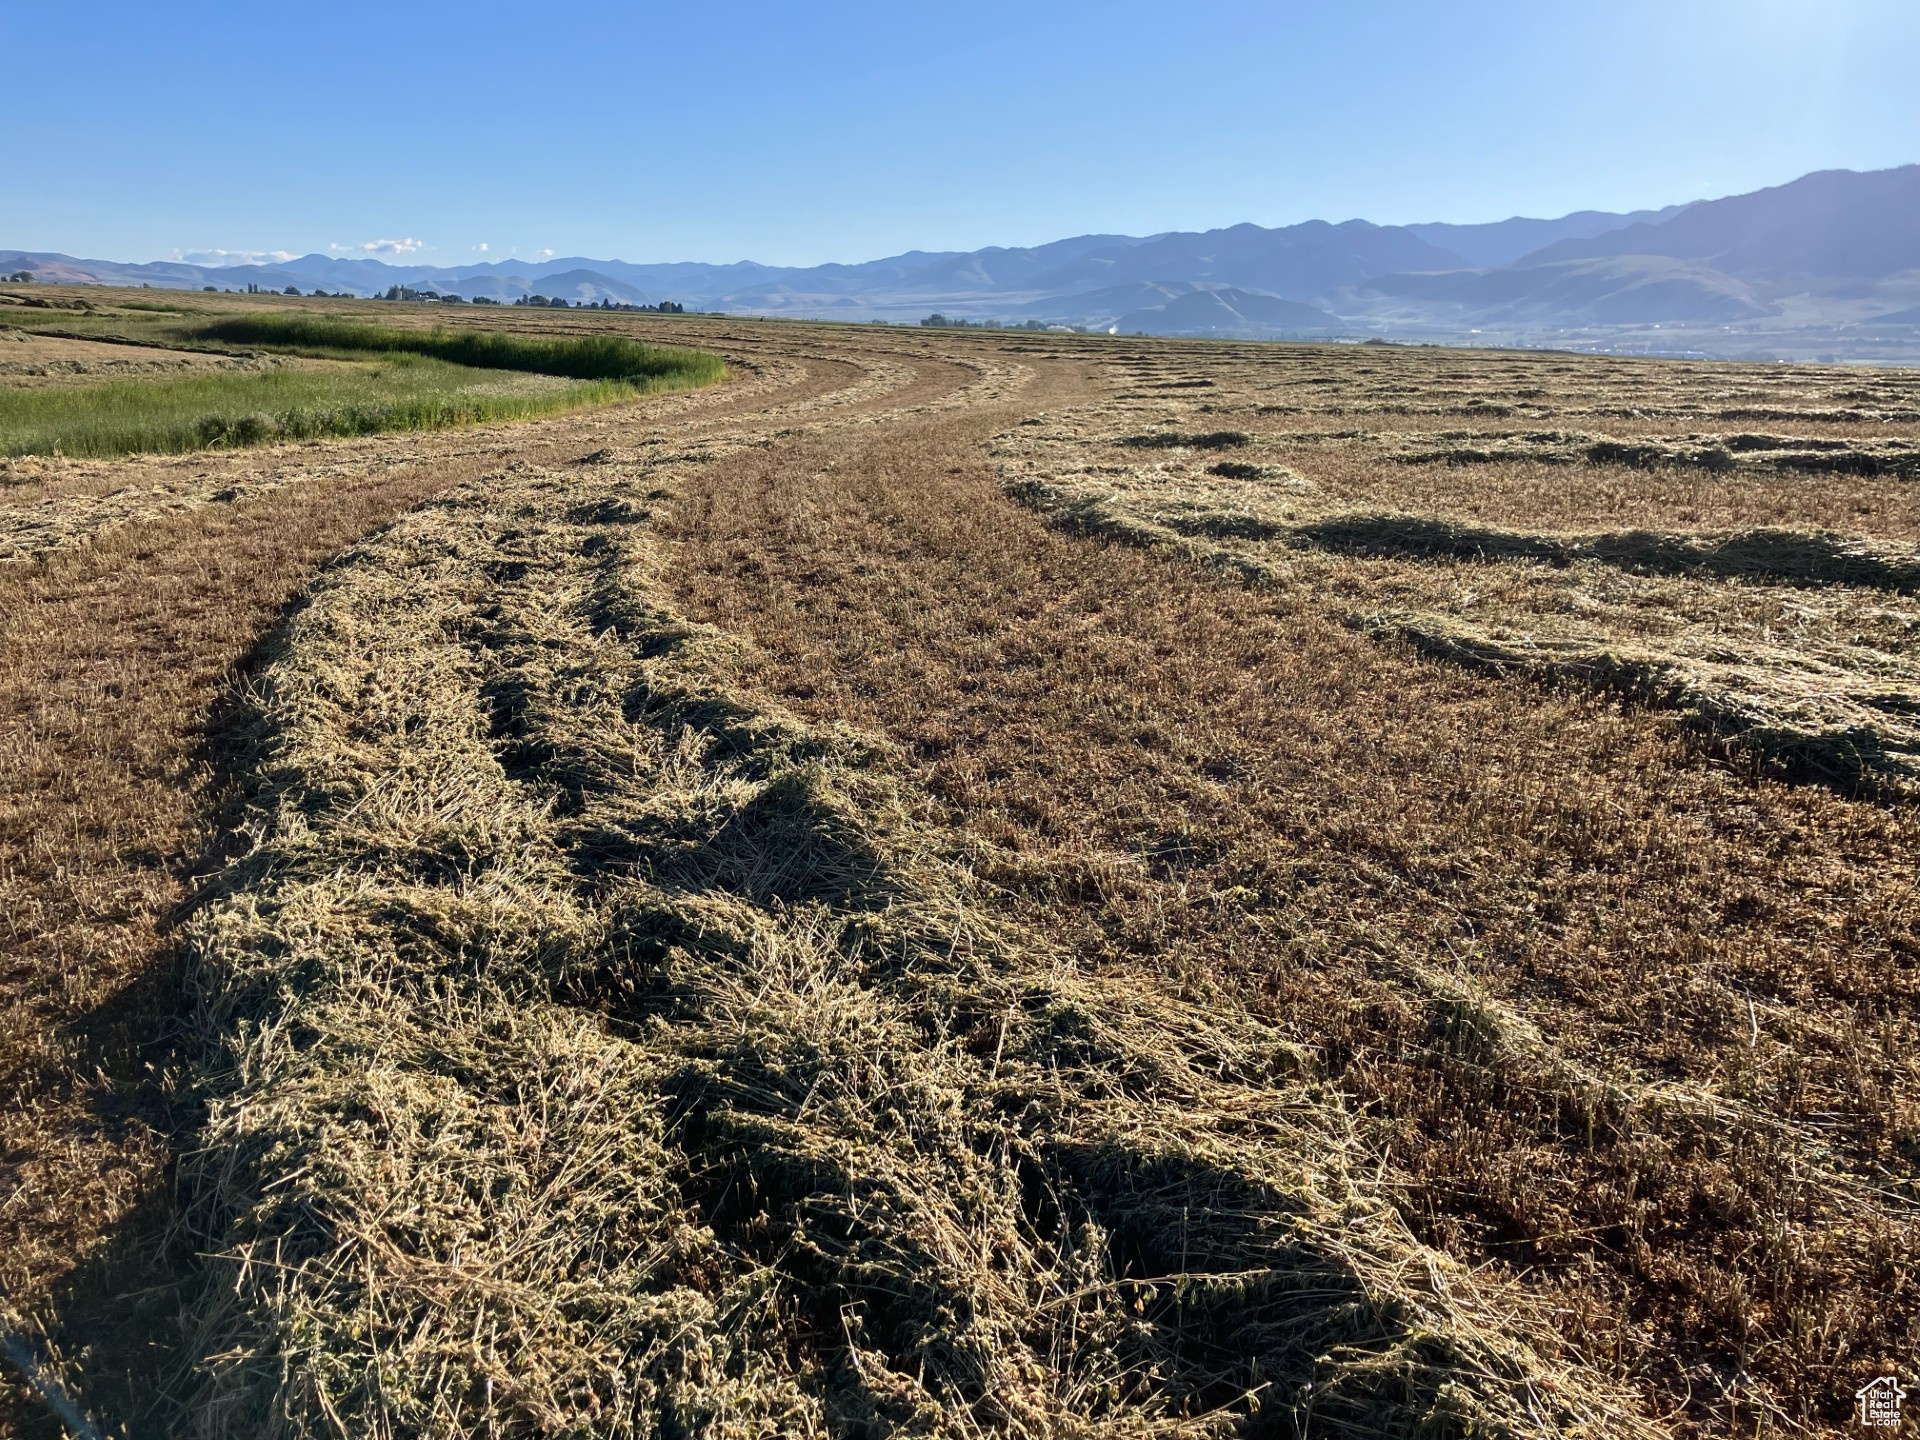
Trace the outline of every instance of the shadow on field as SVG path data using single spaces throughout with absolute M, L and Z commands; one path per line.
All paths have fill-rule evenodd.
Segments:
M 49 1287 L 44 1309 L 30 1315 L 26 1340 L 49 1375 L 105 1436 L 160 1440 L 183 1432 L 200 1379 L 202 1325 L 191 1317 L 211 1310 L 207 1287 L 213 1283 L 180 1211 L 177 1170 L 181 1154 L 204 1129 L 205 1116 L 193 1083 L 192 1005 L 186 993 L 181 947 L 170 937 L 134 981 L 70 1022 L 67 1031 L 83 1058 L 76 1071 L 97 1077 L 89 1099 L 93 1127 L 102 1135 L 140 1131 L 160 1138 L 170 1150 L 163 1174 L 150 1179 L 96 1247 Z M 253 679 L 272 658 L 283 624 L 305 601 L 300 595 L 283 604 L 237 661 L 207 715 L 193 756 L 213 840 L 198 854 L 163 858 L 190 893 L 160 924 L 168 938 L 220 890 L 208 883 L 246 842 L 236 828 L 243 812 L 247 728 L 258 719 L 250 697 Z M 17 1416 L 9 1417 L 0 1396 L 0 1423 L 12 1419 L 23 1437 L 63 1437 L 70 1432 L 36 1396 L 14 1385 Z
M 1709 577 L 1808 587 L 1854 585 L 1908 594 L 1920 592 L 1920 561 L 1876 550 L 1831 532 L 1767 528 L 1744 531 L 1716 539 L 1640 530 L 1570 540 L 1407 516 L 1364 513 L 1336 516 L 1294 530 L 1300 540 L 1323 549 L 1366 557 L 1537 562 L 1562 567 L 1587 559 L 1641 574 Z
M 693 1064 L 668 1081 L 670 1136 L 683 1157 L 682 1196 L 739 1266 L 783 1275 L 797 1366 L 824 1376 L 824 1410 L 833 1433 L 879 1435 L 906 1429 L 933 1395 L 991 1425 L 1012 1422 L 1020 1411 L 995 1389 L 1006 1377 L 994 1359 L 1009 1343 L 1064 1370 L 1089 1369 L 1122 1378 L 1082 1399 L 1088 1414 L 1110 1418 L 1131 1412 L 1199 1417 L 1243 1437 L 1288 1436 L 1373 1423 L 1382 1415 L 1423 1416 L 1439 1436 L 1474 1407 L 1453 1415 L 1448 1379 L 1464 1358 L 1455 1338 L 1424 1325 L 1327 1237 L 1326 1218 L 1296 1196 L 1190 1153 L 1144 1149 L 1118 1136 L 1077 1141 L 1048 1134 L 1045 1119 L 1029 1113 L 1020 1139 L 1002 1150 L 973 1137 L 978 1174 L 1013 1170 L 1017 1228 L 975 1257 L 934 1216 L 925 1176 L 865 1164 L 859 1147 L 829 1139 L 807 1113 L 817 1091 L 746 1050 L 730 1055 L 725 1069 Z M 926 1388 L 891 1389 L 875 1377 L 917 1375 Z M 1013 1109 L 1013 1098 L 977 1096 L 969 1109 Z

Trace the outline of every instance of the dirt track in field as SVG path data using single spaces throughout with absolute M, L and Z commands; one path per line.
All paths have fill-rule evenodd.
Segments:
M 170 925 L 235 814 L 222 725 L 255 650 L 327 556 L 447 487 L 514 466 L 725 449 L 662 509 L 667 584 L 687 614 L 753 642 L 748 678 L 812 721 L 857 725 L 897 744 L 924 821 L 960 836 L 1010 917 L 1056 936 L 1088 968 L 1253 1007 L 1345 1096 L 1419 1234 L 1468 1263 L 1505 1267 L 1540 1294 L 1581 1356 L 1629 1384 L 1679 1433 L 1836 1425 L 1860 1378 L 1915 1352 L 1918 925 L 1913 811 L 1763 778 L 1688 745 L 1670 716 L 1441 666 L 1355 632 L 1325 596 L 1244 586 L 1190 564 L 1066 533 L 1003 494 L 992 450 L 1019 422 L 1137 386 L 1165 347 L 1126 341 L 1131 369 L 1116 371 L 1107 342 L 687 321 L 669 337 L 727 354 L 740 378 L 719 389 L 522 426 L 148 461 L 16 463 L 0 484 L 0 1008 L 0 1290 L 66 1354 L 103 1335 L 101 1356 L 76 1361 L 103 1413 L 140 1410 L 108 1372 L 136 1365 L 183 1299 L 159 1253 L 176 1151 L 196 1122 L 173 1047 L 180 1007 Z M 1899 490 L 1864 485 L 1896 535 L 1912 527 Z M 154 1285 L 132 1326 L 112 1295 Z M 53 1433 L 15 1389 L 12 1425 Z

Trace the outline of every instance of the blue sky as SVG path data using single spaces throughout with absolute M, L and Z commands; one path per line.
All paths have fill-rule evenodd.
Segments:
M 1358 216 L 1386 223 L 1633 208 L 1749 190 L 1825 167 L 1874 168 L 1920 160 L 1920 5 L 1911 0 L 1416 0 L 948 3 L 462 4 L 96 4 L 81 9 L 20 3 L 0 12 L 9 55 L 0 89 L 0 245 L 135 261 L 214 251 L 366 254 L 447 264 L 550 252 L 632 260 L 854 261 L 905 250 L 1029 244 L 1091 231 L 1132 233 Z

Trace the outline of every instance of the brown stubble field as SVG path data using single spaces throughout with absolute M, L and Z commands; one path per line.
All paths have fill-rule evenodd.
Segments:
M 1917 1352 L 1916 826 L 1898 701 L 1913 696 L 1916 385 L 1902 374 L 1521 355 L 971 334 L 500 311 L 486 323 L 635 328 L 727 354 L 738 377 L 720 389 L 512 427 L 148 461 L 18 461 L 1 481 L 0 641 L 0 861 L 7 1047 L 0 1281 L 22 1327 L 108 1412 L 157 1372 L 189 1408 L 247 1387 L 183 1369 L 209 1342 L 271 1355 L 271 1326 L 208 1320 L 208 1271 L 163 1259 L 238 1243 L 204 1224 L 205 1153 L 288 1103 L 208 1079 L 208 969 L 244 970 L 209 914 L 267 888 L 244 871 L 191 904 L 262 790 L 253 675 L 299 674 L 305 641 L 280 621 L 310 584 L 345 607 L 388 551 L 328 575 L 326 558 L 437 494 L 529 517 L 448 594 L 479 618 L 594 551 L 539 495 L 606 490 L 655 612 L 712 628 L 730 701 L 876 746 L 889 800 L 845 782 L 877 855 L 936 854 L 941 882 L 901 858 L 891 893 L 961 894 L 988 945 L 982 988 L 1046 962 L 1060 993 L 1271 1039 L 1294 1059 L 1232 1104 L 1310 1105 L 1391 1223 L 1368 1255 L 1451 1257 L 1566 1389 L 1646 1433 L 1815 1432 L 1842 1425 L 1854 1386 Z M 1256 1404 L 1175 1345 L 1096 1404 L 1041 1384 L 1026 1409 L 964 1411 L 985 1429 L 1194 1433 L 1458 1416 L 1432 1399 L 1371 1396 L 1355 1414 Z M 1192 1264 L 1152 1266 L 1060 1136 L 1091 1123 L 1069 1104 L 1018 1132 L 1062 1194 L 1077 1184 L 1111 1236 L 1103 1284 L 1160 1284 L 1194 1344 L 1285 1346 L 1178 1310 Z M 550 718 L 479 742 L 588 802 L 585 816 L 649 814 L 648 791 L 568 780 L 597 744 Z M 896 1412 L 838 1380 L 831 1341 L 782 1383 L 826 1396 L 825 1426 L 959 1427 L 955 1385 Z M 1769 731 L 1700 697 L 1776 695 L 1782 672 L 1813 698 Z M 1003 1018 L 968 1095 L 998 1093 L 1024 1053 Z M 1694 689 L 1621 682 L 1593 654 L 1698 670 Z M 1842 763 L 1806 763 L 1838 696 L 1882 728 L 1843 727 Z M 109 1335 L 112 1293 L 154 1286 L 140 1336 Z M 776 888 L 760 926 L 853 902 Z M 876 1331 L 860 1364 L 906 1375 L 920 1350 Z M 526 1433 L 560 1433 L 559 1381 L 517 1412 Z M 532 684 L 480 643 L 475 695 Z M 713 1157 L 676 1131 L 664 1173 L 702 1173 Z M 725 1250 L 791 1267 L 794 1242 L 762 1253 L 708 1216 Z M 737 1165 L 770 1196 L 786 1169 L 748 1148 Z M 1027 1344 L 1038 1314 L 1006 1301 L 995 1321 Z M 1278 1263 L 1223 1240 L 1218 1270 Z M 282 754 L 311 744 L 299 718 L 280 720 Z M 374 1404 L 346 1373 L 328 1403 Z M 1513 1430 L 1501 1393 L 1467 1400 Z M 1651 531 L 1652 550 L 1593 542 Z M 319 1287 L 316 1326 L 346 1302 Z M 616 1035 L 627 1011 L 591 991 Z M 749 1386 L 720 1407 L 772 1406 Z

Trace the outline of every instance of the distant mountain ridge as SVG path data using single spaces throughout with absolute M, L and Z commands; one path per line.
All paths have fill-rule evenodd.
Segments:
M 1449 306 L 1455 318 L 1480 324 L 1523 328 L 1535 324 L 1620 325 L 1727 322 L 1755 319 L 1771 314 L 1773 309 L 1740 280 L 1672 257 L 1631 255 L 1590 259 L 1578 258 L 1478 270 L 1380 276 L 1366 285 L 1370 293 L 1399 300 L 1423 302 L 1427 315 Z
M 1186 282 L 1134 282 L 1085 293 L 1031 302 L 1019 308 L 1019 317 L 1061 321 L 1076 316 L 1097 329 L 1113 329 L 1128 333 L 1246 337 L 1276 334 L 1326 336 L 1344 333 L 1349 329 L 1337 316 L 1321 309 L 1258 292 Z
M 1920 164 L 1875 172 L 1826 171 L 1813 173 L 1785 185 L 1689 206 L 1683 213 L 1657 225 L 1637 224 L 1584 239 L 1568 239 L 1541 249 L 1532 259 L 1543 261 L 1632 254 L 1664 256 L 1706 264 L 1730 275 L 1775 278 L 1799 275 L 1836 276 L 1878 279 L 1920 267 Z
M 1582 211 L 1552 219 L 1517 218 L 1479 225 L 1309 221 L 1273 229 L 1250 224 L 1139 237 L 1093 233 L 1036 246 L 905 253 L 860 263 L 791 267 L 749 261 L 641 263 L 573 256 L 441 266 L 313 254 L 275 264 L 207 267 L 176 261 L 130 264 L 23 251 L 0 251 L 0 275 L 25 267 L 55 283 L 344 291 L 375 296 L 395 285 L 502 301 L 539 293 L 581 303 L 682 301 L 688 308 L 754 314 L 912 320 L 937 310 L 956 317 L 1039 320 L 1097 328 L 1208 335 L 1358 334 L 1535 333 L 1582 327 L 1757 324 L 1790 312 L 1795 323 L 1899 325 L 1920 299 L 1920 164 L 1873 172 L 1825 171 L 1748 194 L 1630 213 Z
M 1156 305 L 1140 307 L 1118 316 L 1112 328 L 1128 333 L 1256 338 L 1268 335 L 1328 336 L 1345 332 L 1349 327 L 1327 311 L 1274 296 L 1227 287 L 1195 289 Z
M 1434 245 L 1453 251 L 1474 267 L 1495 267 L 1504 265 L 1561 240 L 1590 238 L 1637 224 L 1657 224 L 1679 213 L 1686 205 L 1673 205 L 1656 210 L 1643 210 L 1624 214 L 1587 210 L 1552 219 L 1513 218 L 1499 222 L 1480 224 L 1420 223 L 1402 227 Z

